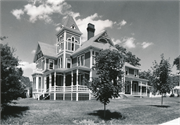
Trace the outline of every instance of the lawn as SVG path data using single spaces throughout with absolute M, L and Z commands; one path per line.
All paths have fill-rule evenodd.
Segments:
M 99 102 L 95 100 L 85 101 L 78 101 L 80 102 L 72 101 L 55 101 L 45 100 L 39 101 L 32 99 L 21 99 L 16 101 L 4 110 L 1 115 L 2 119 L 2 124 L 19 124 L 26 125 L 33 124 L 31 125 L 38 124 L 44 124 L 48 125 L 55 124 L 108 124 L 157 124 L 165 122 L 180 117 L 180 98 L 176 97 L 171 98 L 169 97 L 164 98 L 164 106 L 160 106 L 160 98 L 147 98 L 130 97 L 123 99 L 113 99 L 107 106 L 107 116 L 104 120 L 103 115 L 103 105 Z

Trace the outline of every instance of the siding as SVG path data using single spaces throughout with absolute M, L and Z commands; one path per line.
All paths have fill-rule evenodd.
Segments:
M 72 59 L 72 67 L 78 66 L 77 65 L 77 58 L 78 57 Z
M 75 49 L 76 51 L 79 47 L 79 45 L 75 44 Z

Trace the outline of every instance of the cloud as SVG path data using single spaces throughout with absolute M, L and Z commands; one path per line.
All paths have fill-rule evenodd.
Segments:
M 124 20 L 123 20 L 117 24 L 119 26 L 118 29 L 121 29 L 122 26 L 126 25 L 127 22 Z M 116 22 L 115 23 L 116 25 Z
M 143 49 L 147 48 L 148 47 L 154 43 L 151 42 L 144 42 L 141 44 Z
M 76 22 L 81 32 L 83 33 L 82 37 L 82 41 L 83 43 L 86 39 L 87 41 L 87 32 L 86 28 L 89 22 L 90 23 L 91 23 L 95 25 L 95 34 L 97 34 L 101 32 L 107 28 L 111 28 L 113 26 L 113 22 L 111 20 L 105 19 L 107 20 L 102 20 L 101 17 L 103 16 L 100 16 L 96 13 L 83 19 L 80 19 L 76 20 Z
M 124 38 L 123 41 L 123 46 L 129 48 L 135 48 L 136 46 L 135 42 L 135 38 L 131 37 L 127 38 Z
M 29 21 L 33 23 L 37 21 L 38 20 L 43 20 L 47 23 L 49 23 L 53 22 L 52 17 L 51 19 L 52 14 L 57 13 L 62 15 L 71 14 L 75 17 L 79 16 L 79 13 L 72 12 L 70 9 L 71 7 L 72 6 L 64 1 L 66 0 L 29 0 L 29 3 L 24 6 L 24 8 L 17 10 L 13 10 L 12 13 L 17 19 L 20 19 L 20 16 L 24 14 L 24 13 L 28 15 L 29 17 Z
M 56 6 L 64 2 L 66 0 L 47 0 L 47 3 L 51 4 Z
M 31 63 L 23 61 L 21 62 L 20 62 L 18 67 L 21 67 L 23 70 L 32 69 L 32 70 L 36 68 L 36 64 L 35 63 Z
M 60 31 L 61 27 L 56 27 L 56 31 Z
M 14 9 L 16 10 L 12 10 L 11 12 L 19 21 L 21 19 L 21 15 L 25 14 L 23 13 L 25 12 L 21 9 Z
M 45 20 L 46 22 L 50 22 L 51 20 L 52 19 L 48 16 L 53 13 L 53 11 L 51 7 L 47 5 L 39 5 L 37 8 L 35 5 L 31 4 L 28 4 L 24 6 L 24 10 L 26 13 L 26 14 L 30 16 L 29 21 L 30 19 L 30 22 L 34 23 L 37 19 L 41 20 Z
M 34 54 L 35 54 L 36 50 L 32 50 L 31 53 Z
M 115 45 L 116 44 L 122 43 L 122 41 L 118 39 L 115 40 L 114 38 L 111 39 Z

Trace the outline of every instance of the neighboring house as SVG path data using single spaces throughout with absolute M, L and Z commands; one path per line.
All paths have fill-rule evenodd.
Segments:
M 175 83 L 172 83 L 176 86 L 172 89 L 172 93 L 170 94 L 174 94 L 176 96 L 180 96 L 180 74 L 177 74 L 172 76 L 174 80 L 172 81 Z
M 33 97 L 39 99 L 62 100 L 91 100 L 91 93 L 87 86 L 83 84 L 83 78 L 90 80 L 94 77 L 96 77 L 96 71 L 92 69 L 92 68 L 95 63 L 95 56 L 99 50 L 104 49 L 116 49 L 113 43 L 109 37 L 106 31 L 102 32 L 95 36 L 94 35 L 95 29 L 93 24 L 88 24 L 87 30 L 88 36 L 88 40 L 82 43 L 81 42 L 81 36 L 82 34 L 79 29 L 74 20 L 71 16 L 69 16 L 63 20 L 62 26 L 60 31 L 56 35 L 56 45 L 50 45 L 45 43 L 39 42 L 38 43 L 36 51 L 34 58 L 34 63 L 36 63 L 36 69 L 32 75 L 33 79 Z M 123 82 L 127 81 L 131 82 L 123 89 L 123 93 L 128 94 L 142 96 L 147 96 L 147 90 L 148 86 L 147 84 L 147 80 L 138 78 L 139 68 L 131 65 L 126 62 L 124 67 L 125 73 Z
M 25 93 L 24 98 L 28 98 L 32 95 L 31 91 L 32 87 L 32 83 L 30 81 L 29 77 L 21 76 L 21 80 L 22 84 L 24 84 L 26 88 L 25 87 L 25 91 L 24 95 Z

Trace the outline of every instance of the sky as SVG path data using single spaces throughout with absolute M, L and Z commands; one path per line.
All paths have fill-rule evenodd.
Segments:
M 0 4 L 0 17 L 1 15 L 0 24 L 0 36 L 7 36 L 8 38 L 0 42 L 4 44 L 8 43 L 8 45 L 16 49 L 15 56 L 18 56 L 22 68 L 25 76 L 29 77 L 32 81 L 31 73 L 32 74 L 35 67 L 33 60 L 38 41 L 55 45 L 56 35 L 60 28 L 62 20 L 67 14 L 73 16 L 82 34 L 82 42 L 87 41 L 87 33 L 86 29 L 89 22 L 95 25 L 95 35 L 105 30 L 106 30 L 109 36 L 115 44 L 118 44 L 124 47 L 142 60 L 140 61 L 141 67 L 141 71 L 146 71 L 152 67 L 155 59 L 158 63 L 160 60 L 160 55 L 164 54 L 165 59 L 169 59 L 170 63 L 173 64 L 174 59 L 180 55 L 179 28 L 179 2 L 177 1 L 139 1 L 123 1 L 114 0 L 110 1 L 106 0 L 96 0 L 92 1 L 82 0 L 33 0 L 7 0 L 5 1 L 1 0 Z M 171 68 L 174 74 L 176 71 L 175 66 Z

